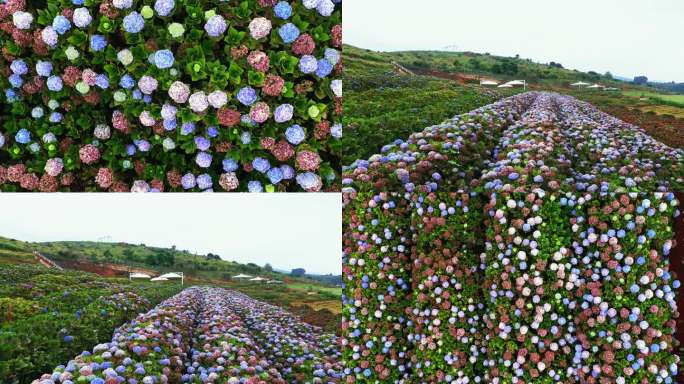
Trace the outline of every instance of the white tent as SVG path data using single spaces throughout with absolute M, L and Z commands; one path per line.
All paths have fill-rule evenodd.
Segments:
M 481 80 L 480 83 L 480 85 L 498 85 L 498 83 L 494 81 L 488 80 Z
M 250 281 L 254 281 L 258 282 L 267 280 L 267 279 L 260 277 L 257 277 L 250 279 Z
M 238 279 L 246 278 L 250 278 L 253 277 L 253 276 L 245 274 L 238 274 L 240 275 L 233 276 L 233 278 Z
M 504 83 L 513 86 L 520 86 L 522 85 L 525 90 L 526 88 L 526 81 L 524 80 L 513 80 L 506 83 Z
M 129 273 L 129 280 L 131 280 L 135 278 L 148 279 L 150 279 L 151 276 L 147 274 L 141 273 Z
M 172 273 L 167 273 L 160 276 L 159 277 L 168 279 L 179 278 L 181 279 L 182 286 L 184 283 L 184 273 L 182 272 L 170 272 Z
M 156 277 L 151 279 L 151 281 L 168 281 L 168 279 L 160 276 L 161 277 Z
M 266 282 L 268 283 L 266 284 L 278 284 L 282 283 L 282 281 L 274 280 L 270 280 Z
M 509 84 L 501 84 L 503 85 L 499 85 L 498 88 L 512 88 L 513 86 Z
M 603 88 L 603 86 L 598 84 L 594 84 L 590 86 L 587 88 L 594 89 Z
M 576 87 L 581 88 L 582 86 L 586 86 L 590 84 L 585 82 L 580 81 L 572 84 L 570 85 L 572 86 L 578 86 Z

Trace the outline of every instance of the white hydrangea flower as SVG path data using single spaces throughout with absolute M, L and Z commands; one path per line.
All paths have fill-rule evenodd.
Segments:
M 342 80 L 340 79 L 336 79 L 331 81 L 331 89 L 337 98 L 338 97 L 342 97 Z
M 14 25 L 19 29 L 30 29 L 31 25 L 33 21 L 33 16 L 31 13 L 20 11 L 15 11 L 12 16 Z
M 225 92 L 217 90 L 210 93 L 207 98 L 209 103 L 213 107 L 217 109 L 220 108 L 226 104 L 228 100 L 227 101 L 227 96 Z
M 126 49 L 122 50 L 117 53 L 117 59 L 125 66 L 126 66 L 132 63 L 134 58 L 130 50 Z
M 113 0 L 113 2 L 112 3 L 115 8 L 122 9 L 127 9 L 131 7 L 132 5 L 132 0 Z

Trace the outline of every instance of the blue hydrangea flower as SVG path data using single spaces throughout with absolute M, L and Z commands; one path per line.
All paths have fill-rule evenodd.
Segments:
M 46 77 L 50 76 L 53 69 L 53 66 L 51 62 L 47 61 L 41 61 L 39 60 L 36 64 L 36 72 L 41 76 Z
M 0 132 L 0 148 L 2 148 L 4 146 L 5 142 L 6 138 L 5 140 L 4 134 L 3 136 Z
M 272 184 L 278 184 L 283 178 L 283 174 L 282 170 L 278 167 L 268 169 L 267 176 Z
M 218 129 L 214 126 L 209 126 L 207 129 L 207 135 L 212 138 L 216 137 L 220 134 L 219 133 Z
M 212 187 L 213 183 L 212 179 L 210 175 L 205 173 L 200 175 L 196 178 L 197 187 L 203 190 L 208 189 Z
M 340 53 L 338 50 L 330 48 L 326 48 L 324 52 L 324 56 L 327 61 L 332 65 L 334 66 L 335 65 L 339 62 L 340 58 Z
M 264 158 L 258 157 L 256 157 L 252 162 L 252 166 L 258 171 L 261 173 L 264 173 L 270 169 L 270 164 L 268 160 Z
M 285 135 L 287 141 L 294 145 L 298 145 L 305 140 L 305 132 L 303 128 L 296 124 L 287 128 Z
M 305 55 L 300 58 L 299 67 L 300 71 L 306 74 L 312 73 L 316 71 L 318 67 L 318 60 L 313 56 L 309 55 Z
M 71 23 L 68 18 L 62 15 L 57 15 L 53 20 L 52 27 L 54 31 L 61 35 L 65 33 L 69 30 L 71 29 Z
M 217 37 L 222 35 L 225 31 L 227 27 L 225 20 L 221 15 L 215 15 L 210 18 L 206 21 L 204 28 L 208 35 L 212 37 Z
M 251 140 L 251 136 L 250 132 L 246 131 L 243 131 L 240 137 L 241 143 L 245 145 L 250 144 Z
M 144 27 L 144 19 L 139 13 L 134 11 L 127 15 L 123 20 L 123 27 L 126 32 L 131 33 L 137 33 L 141 31 Z
M 20 88 L 23 84 L 24 81 L 23 80 L 21 76 L 17 74 L 11 74 L 8 79 L 13 88 Z
M 173 9 L 175 5 L 174 0 L 156 0 L 155 4 L 154 5 L 154 9 L 157 13 L 158 15 L 163 16 L 168 16 L 171 12 Z
M 142 93 L 139 89 L 135 89 L 132 94 L 132 96 L 135 100 L 139 100 L 142 99 Z
M 127 155 L 130 156 L 134 156 L 137 151 L 136 145 L 130 144 L 126 146 Z
M 192 122 L 185 122 L 181 127 L 181 134 L 184 135 L 189 135 L 189 134 L 194 132 L 195 130 L 195 124 Z
M 206 152 L 199 152 L 196 156 L 195 161 L 198 166 L 202 168 L 207 168 L 211 165 L 212 159 L 212 155 Z
M 84 4 L 84 0 L 72 0 L 72 4 L 75 5 L 79 6 Z
M 10 66 L 11 71 L 15 74 L 19 75 L 23 75 L 27 73 L 28 73 L 28 67 L 25 61 L 21 59 L 15 59 L 17 60 L 13 60 Z
M 47 86 L 49 90 L 57 92 L 61 91 L 63 87 L 63 83 L 61 77 L 53 75 L 54 76 L 50 76 L 47 80 Z
M 282 104 L 277 107 L 274 112 L 274 119 L 277 123 L 281 123 L 286 122 L 292 119 L 294 110 L 293 106 L 289 104 Z
M 107 89 L 109 86 L 109 80 L 107 75 L 105 74 L 98 74 L 95 79 L 95 83 L 99 88 L 103 89 Z
M 309 172 L 305 172 L 297 175 L 296 178 L 297 183 L 304 189 L 308 189 L 315 186 L 320 182 L 318 177 L 315 173 Z
M 238 99 L 242 104 L 246 106 L 250 106 L 252 104 L 257 100 L 257 96 L 256 92 L 253 88 L 249 87 L 242 87 L 238 92 L 237 97 Z
M 53 123 L 58 123 L 62 121 L 63 117 L 63 115 L 59 112 L 52 112 L 49 117 L 49 121 Z
M 26 129 L 22 128 L 16 133 L 15 137 L 15 141 L 22 144 L 26 144 L 30 142 L 31 140 L 31 136 L 30 132 Z
M 191 173 L 186 173 L 181 179 L 181 183 L 183 188 L 187 190 L 187 189 L 191 189 L 195 187 L 196 185 L 196 180 L 195 176 Z
M 295 173 L 294 168 L 286 164 L 284 164 L 280 166 L 281 172 L 282 170 L 283 179 L 288 180 L 292 179 L 295 177 Z
M 261 182 L 256 180 L 253 180 L 248 182 L 248 191 L 254 193 L 263 192 L 263 188 Z
M 238 168 L 238 164 L 234 159 L 230 158 L 227 158 L 222 161 L 223 170 L 226 172 L 233 172 L 237 170 Z
M 19 99 L 15 90 L 13 89 L 6 89 L 5 92 L 5 96 L 8 102 L 13 102 L 19 100 Z
M 207 138 L 200 136 L 194 137 L 194 141 L 196 146 L 198 150 L 204 151 L 208 150 L 211 144 L 211 143 Z
M 90 43 L 90 47 L 93 51 L 98 52 L 104 50 L 107 45 L 107 41 L 103 35 L 95 34 L 91 36 Z
M 279 1 L 274 7 L 274 12 L 276 16 L 277 17 L 285 20 L 291 17 L 292 13 L 292 7 L 285 1 Z
M 316 76 L 320 78 L 324 78 L 329 75 L 332 71 L 333 67 L 328 60 L 324 59 L 318 60 L 318 64 L 316 72 Z
M 135 86 L 136 82 L 135 81 L 129 74 L 125 74 L 121 79 L 119 84 L 122 88 L 129 89 Z
M 170 68 L 174 63 L 174 55 L 170 50 L 166 49 L 164 50 L 159 50 L 155 52 L 154 57 L 154 63 L 158 68 L 163 69 Z
M 134 140 L 134 143 L 135 145 L 140 151 L 145 152 L 149 151 L 150 147 L 150 145 L 149 141 L 145 140 Z
M 177 127 L 177 123 L 176 119 L 164 119 L 163 122 L 164 129 L 167 131 L 171 131 L 175 129 Z
M 335 123 L 331 128 L 331 136 L 335 138 L 341 138 L 343 133 L 342 126 L 342 124 L 340 123 Z
M 296 40 L 300 33 L 299 29 L 292 23 L 287 23 L 281 27 L 278 32 L 284 43 L 288 44 L 293 42 Z
M 330 17 L 333 12 L 335 7 L 334 3 L 330 0 L 321 0 L 318 4 L 316 8 L 320 15 L 326 17 Z

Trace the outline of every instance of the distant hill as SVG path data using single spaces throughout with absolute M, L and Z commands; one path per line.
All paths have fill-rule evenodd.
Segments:
M 82 241 L 51 242 L 39 243 L 26 242 L 0 237 L 0 263 L 38 263 L 32 252 L 36 251 L 48 257 L 62 267 L 87 271 L 107 276 L 127 276 L 129 270 L 149 271 L 159 273 L 174 272 L 184 272 L 185 276 L 204 280 L 228 281 L 237 274 L 256 275 L 275 279 L 310 283 L 314 282 L 336 285 L 322 280 L 305 277 L 296 278 L 286 273 L 274 270 L 268 271 L 262 267 L 252 263 L 243 264 L 233 261 L 226 261 L 214 254 L 196 255 L 184 250 L 173 248 L 163 248 L 123 243 L 113 243 Z

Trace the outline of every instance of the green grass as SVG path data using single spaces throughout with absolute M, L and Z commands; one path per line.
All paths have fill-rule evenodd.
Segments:
M 334 287 L 318 286 L 309 284 L 301 283 L 291 283 L 286 286 L 292 289 L 305 291 L 308 292 L 324 292 L 332 294 L 341 297 L 342 293 L 342 287 Z
M 344 74 L 345 88 L 344 119 L 345 133 L 342 144 L 345 149 L 343 156 L 343 164 L 347 165 L 358 159 L 365 159 L 379 152 L 382 146 L 398 139 L 406 139 L 410 134 L 421 130 L 428 126 L 440 123 L 454 116 L 493 102 L 505 96 L 518 92 L 518 90 L 507 90 L 503 92 L 487 89 L 474 85 L 465 85 L 449 80 L 428 76 L 401 74 L 391 62 L 402 62 L 396 55 L 369 51 L 345 45 L 345 70 Z

